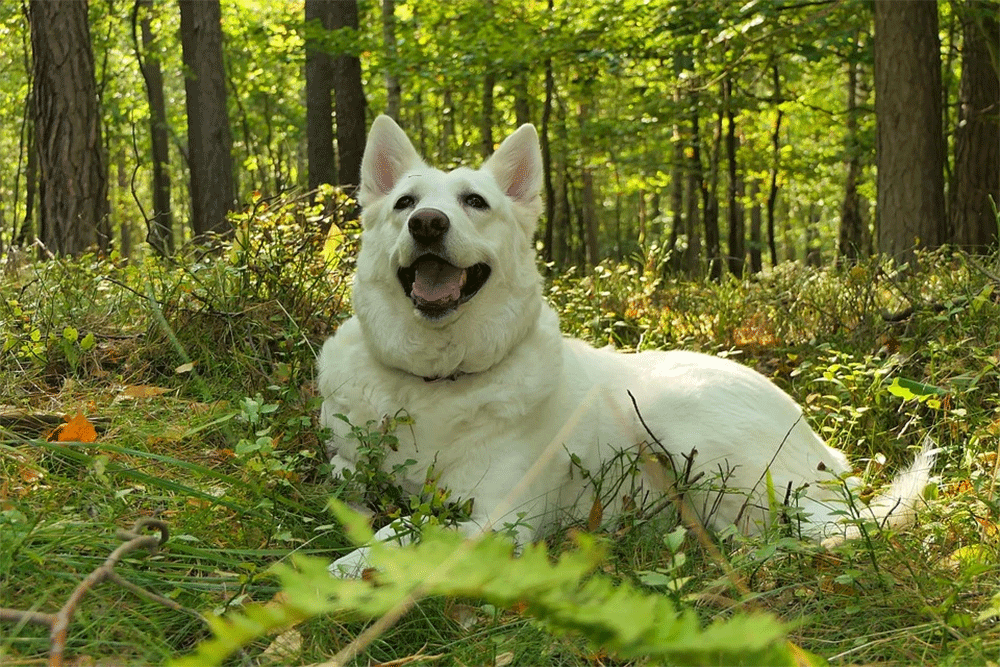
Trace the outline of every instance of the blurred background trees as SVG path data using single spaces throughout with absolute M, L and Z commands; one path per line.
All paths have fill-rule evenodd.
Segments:
M 226 212 L 263 197 L 335 184 L 350 190 L 356 182 L 367 127 L 378 112 L 397 118 L 432 165 L 478 164 L 520 122 L 534 122 L 542 134 L 547 203 L 538 234 L 542 257 L 561 266 L 592 264 L 606 257 L 654 256 L 669 270 L 711 276 L 750 274 L 780 261 L 848 262 L 877 251 L 907 259 L 913 248 L 952 243 L 980 252 L 998 247 L 993 203 L 1000 195 L 1000 145 L 997 1 L 899 2 L 678 0 L 594 2 L 575 0 L 460 0 L 445 2 L 390 0 L 311 0 L 275 3 L 258 0 L 58 2 L 0 5 L 5 67 L 0 72 L 0 150 L 9 158 L 0 163 L 0 249 L 35 244 L 41 253 L 78 254 L 85 250 L 166 253 L 205 233 L 230 233 Z

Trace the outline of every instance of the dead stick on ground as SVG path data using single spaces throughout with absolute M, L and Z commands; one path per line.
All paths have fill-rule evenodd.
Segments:
M 76 588 L 56 615 L 50 631 L 50 654 L 49 663 L 50 667 L 62 667 L 69 623 L 76 608 L 83 596 L 97 584 L 113 575 L 113 568 L 124 556 L 133 551 L 143 549 L 153 555 L 168 538 L 168 531 L 165 523 L 156 519 L 144 518 L 137 521 L 130 531 L 119 531 L 118 537 L 129 539 L 110 554 L 103 564 L 88 575 Z M 145 529 L 159 530 L 160 535 L 140 535 L 137 531 Z
M 112 552 L 102 565 L 89 574 L 75 589 L 61 609 L 56 614 L 0 608 L 0 621 L 48 625 L 50 629 L 50 654 L 48 664 L 52 667 L 62 667 L 69 624 L 76 608 L 86 593 L 99 583 L 108 580 L 139 596 L 156 602 L 174 610 L 189 613 L 204 621 L 203 617 L 197 612 L 184 607 L 174 601 L 146 590 L 124 579 L 114 571 L 114 567 L 127 554 L 142 549 L 153 555 L 168 540 L 168 531 L 165 522 L 151 518 L 141 518 L 128 530 L 118 531 L 117 536 L 126 541 Z M 144 530 L 159 531 L 159 536 L 138 534 Z

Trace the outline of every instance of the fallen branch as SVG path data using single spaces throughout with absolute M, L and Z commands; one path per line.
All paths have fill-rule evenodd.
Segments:
M 76 609 L 85 594 L 103 581 L 109 580 L 146 599 L 157 602 L 175 610 L 191 614 L 205 621 L 199 613 L 184 607 L 174 601 L 146 590 L 124 579 L 113 570 L 122 558 L 133 551 L 146 550 L 152 556 L 168 539 L 167 524 L 160 520 L 146 517 L 138 520 L 130 530 L 119 530 L 115 536 L 126 541 L 113 551 L 103 563 L 79 583 L 61 609 L 55 614 L 0 608 L 0 621 L 48 625 L 50 629 L 49 667 L 61 667 L 64 663 L 64 655 L 69 625 Z M 158 531 L 160 535 L 140 534 L 141 531 Z

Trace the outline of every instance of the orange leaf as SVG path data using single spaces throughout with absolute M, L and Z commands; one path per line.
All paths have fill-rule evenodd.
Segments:
M 96 431 L 92 423 L 84 416 L 82 412 L 78 412 L 76 416 L 70 419 L 67 419 L 67 423 L 58 429 L 56 441 L 61 442 L 78 442 L 91 443 L 96 441 L 97 437 Z

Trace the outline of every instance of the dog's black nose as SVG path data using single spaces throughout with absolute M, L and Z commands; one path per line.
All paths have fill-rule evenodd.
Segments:
M 450 227 L 450 220 L 444 212 L 433 208 L 421 208 L 413 213 L 410 217 L 408 223 L 409 232 L 415 241 L 424 245 L 429 245 L 441 240 Z

